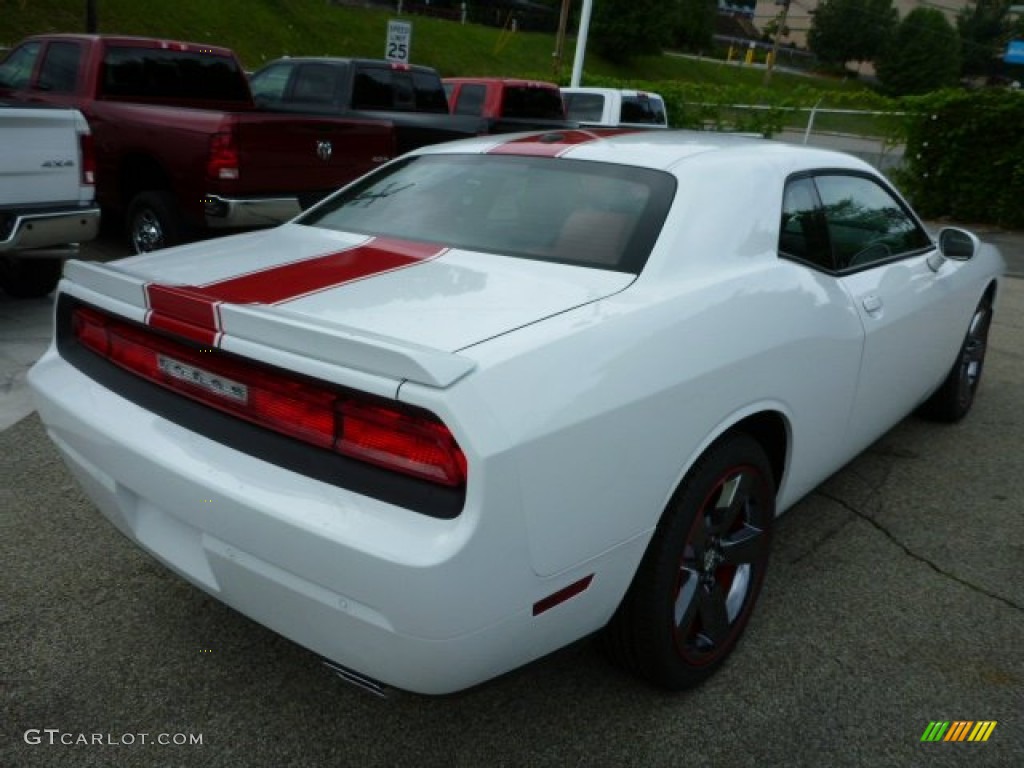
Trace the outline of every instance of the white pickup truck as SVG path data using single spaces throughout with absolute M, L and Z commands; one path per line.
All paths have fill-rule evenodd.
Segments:
M 0 102 L 0 288 L 10 296 L 26 298 L 44 296 L 51 292 L 59 281 L 64 259 L 76 255 L 78 243 L 94 238 L 98 231 L 101 210 L 94 204 L 95 166 L 90 129 L 81 113 L 73 109 L 18 105 Z
M 563 99 L 569 119 L 585 127 L 608 127 L 669 128 L 663 98 L 657 93 L 632 90 L 592 87 L 561 88 Z

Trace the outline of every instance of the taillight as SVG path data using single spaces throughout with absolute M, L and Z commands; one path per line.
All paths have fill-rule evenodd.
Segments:
M 466 480 L 466 460 L 448 429 L 441 423 L 386 406 L 354 400 L 343 400 L 339 405 L 342 419 L 342 429 L 335 447 L 342 454 L 449 486 L 461 486 Z
M 259 364 L 228 358 L 214 350 L 198 350 L 87 308 L 76 308 L 72 315 L 72 332 L 80 344 L 134 374 L 207 405 L 303 442 L 401 473 L 449 487 L 462 487 L 467 480 L 466 458 L 447 427 L 429 412 L 336 389 Z
M 211 179 L 230 180 L 239 179 L 239 157 L 237 144 L 233 132 L 221 132 L 213 134 L 210 138 L 207 168 L 207 176 Z
M 94 137 L 90 134 L 80 134 L 80 154 L 81 184 L 86 185 L 95 185 L 96 160 L 95 155 Z

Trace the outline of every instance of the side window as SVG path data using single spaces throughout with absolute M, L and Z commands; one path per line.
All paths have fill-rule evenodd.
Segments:
M 254 99 L 270 102 L 280 102 L 283 98 L 290 74 L 293 68 L 291 64 L 285 64 L 274 65 L 255 74 L 250 80 L 250 86 Z
M 822 203 L 834 257 L 839 269 L 856 269 L 931 247 L 931 239 L 889 191 L 872 179 L 860 176 L 835 174 L 816 176 L 815 183 Z
M 580 93 L 563 94 L 569 119 L 574 121 L 589 122 L 598 122 L 602 121 L 605 97 L 600 94 Z
M 37 56 L 42 46 L 41 42 L 29 42 L 14 50 L 0 65 L 0 88 L 6 88 L 16 90 L 25 89 L 29 84 Z
M 817 203 L 817 194 L 811 178 L 804 177 L 790 181 L 785 188 L 779 242 L 779 251 L 781 255 L 832 271 L 834 267 L 822 213 Z
M 81 48 L 78 43 L 70 42 L 51 42 L 48 46 L 44 55 L 37 87 L 41 90 L 57 93 L 71 93 L 76 90 L 81 54 Z
M 455 114 L 478 116 L 482 115 L 484 99 L 486 89 L 484 85 L 478 84 L 463 84 L 458 96 L 456 105 Z
M 300 65 L 295 80 L 292 92 L 293 101 L 315 104 L 329 104 L 334 101 L 337 88 L 337 69 L 329 65 L 314 63 Z

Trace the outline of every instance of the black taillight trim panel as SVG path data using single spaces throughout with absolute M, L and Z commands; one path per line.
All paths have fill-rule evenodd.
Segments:
M 78 306 L 98 309 L 67 294 L 60 294 L 57 304 L 56 340 L 59 355 L 71 365 L 111 391 L 173 423 L 233 449 L 296 473 L 434 518 L 453 519 L 461 515 L 465 502 L 466 488 L 449 488 L 346 457 L 336 452 L 304 443 L 299 440 L 238 418 L 139 377 L 86 348 L 77 341 L 72 330 L 72 313 Z M 172 336 L 176 342 L 199 349 L 200 345 Z M 146 331 L 155 335 L 167 335 L 147 326 Z

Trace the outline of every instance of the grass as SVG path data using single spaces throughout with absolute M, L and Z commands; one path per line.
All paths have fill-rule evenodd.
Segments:
M 322 0 L 178 0 L 158 3 L 145 0 L 98 0 L 100 32 L 142 35 L 225 45 L 234 49 L 248 68 L 255 69 L 265 62 L 283 55 L 383 56 L 389 12 L 332 5 Z M 509 36 L 496 28 L 443 21 L 424 17 L 407 17 L 413 21 L 412 60 L 435 67 L 444 75 L 501 75 L 556 80 L 552 68 L 553 34 L 518 32 Z M 764 71 L 668 55 L 639 58 L 624 68 L 589 53 L 585 63 L 583 84 L 587 84 L 587 75 L 652 82 L 667 81 L 760 87 Z M 1 0 L 0 45 L 10 46 L 29 34 L 84 31 L 85 3 L 81 0 Z M 823 91 L 864 89 L 862 84 L 776 73 L 769 90 L 781 93 L 799 87 Z M 571 71 L 574 41 L 569 41 L 562 79 L 566 83 Z

